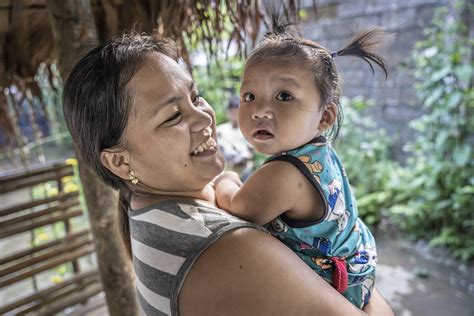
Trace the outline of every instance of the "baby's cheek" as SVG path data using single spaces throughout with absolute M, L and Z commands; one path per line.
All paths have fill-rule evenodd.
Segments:
M 239 128 L 241 129 L 242 133 L 245 137 L 248 137 L 250 132 L 250 128 L 249 125 L 246 120 L 241 120 L 243 121 L 239 121 Z

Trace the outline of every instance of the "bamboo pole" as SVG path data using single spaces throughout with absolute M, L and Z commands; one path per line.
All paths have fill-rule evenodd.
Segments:
M 138 306 L 133 279 L 131 262 L 126 254 L 125 248 L 121 238 L 118 222 L 118 198 L 116 192 L 99 181 L 97 176 L 78 154 L 80 176 L 86 199 L 86 203 L 89 210 L 89 217 L 96 247 L 99 269 L 110 315 L 139 315 Z M 59 51 L 59 66 L 64 79 L 69 74 L 76 56 L 75 55 L 82 43 L 98 40 L 97 33 L 91 7 L 90 1 L 80 0 L 48 0 L 48 8 L 56 45 Z

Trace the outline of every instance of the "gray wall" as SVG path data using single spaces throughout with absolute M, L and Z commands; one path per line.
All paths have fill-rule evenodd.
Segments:
M 416 42 L 424 38 L 423 29 L 430 24 L 437 7 L 444 5 L 451 5 L 456 1 L 440 0 L 325 0 L 316 2 L 318 7 L 317 15 L 309 8 L 307 17 L 300 27 L 304 37 L 318 41 L 330 50 L 335 51 L 344 47 L 356 32 L 370 26 L 377 25 L 384 27 L 388 31 L 396 33 L 394 43 L 382 52 L 389 64 L 389 75 L 386 81 L 382 72 L 376 69 L 376 74 L 372 75 L 370 68 L 365 62 L 357 58 L 347 57 L 336 58 L 336 63 L 342 78 L 343 95 L 350 97 L 361 95 L 366 98 L 374 100 L 375 104 L 374 110 L 370 113 L 381 127 L 385 128 L 394 142 L 392 154 L 395 159 L 403 161 L 406 155 L 401 149 L 405 143 L 413 137 L 413 133 L 408 126 L 408 122 L 422 113 L 420 102 L 416 97 L 414 89 L 413 66 L 411 59 L 413 49 Z M 311 5 L 311 1 L 303 1 L 302 6 Z

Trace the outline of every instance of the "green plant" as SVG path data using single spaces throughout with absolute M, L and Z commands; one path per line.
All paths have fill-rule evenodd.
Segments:
M 474 132 L 474 90 L 472 86 L 473 67 L 472 56 L 473 40 L 466 35 L 466 28 L 459 19 L 453 18 L 453 12 L 449 12 L 446 7 L 437 11 L 431 27 L 425 30 L 426 39 L 417 44 L 413 56 L 416 68 L 415 75 L 417 80 L 416 91 L 427 113 L 412 122 L 411 126 L 418 132 L 414 142 L 405 147 L 411 155 L 408 162 L 403 197 L 399 200 L 403 203 L 393 207 L 394 213 L 402 216 L 402 225 L 417 238 L 429 238 L 432 245 L 444 245 L 451 249 L 454 255 L 466 261 L 474 258 L 474 157 L 473 152 Z M 457 14 L 462 10 L 472 10 L 472 6 L 461 2 L 456 6 Z
M 226 115 L 226 111 L 229 98 L 234 95 L 239 95 L 241 73 L 243 64 L 242 51 L 237 49 L 241 44 L 237 41 L 230 41 L 234 36 L 239 33 L 231 14 L 233 9 L 229 11 L 228 2 L 221 2 L 217 7 L 203 7 L 198 3 L 197 5 L 201 11 L 201 14 L 214 21 L 218 16 L 219 24 L 212 26 L 206 22 L 204 25 L 197 24 L 192 27 L 188 37 L 185 40 L 185 46 L 189 48 L 192 73 L 201 94 L 216 112 L 217 125 L 227 121 Z M 206 35 L 206 33 L 217 31 L 212 27 L 218 27 L 220 34 L 220 41 L 215 37 Z
M 390 142 L 384 131 L 376 126 L 375 121 L 365 114 L 373 105 L 359 97 L 351 99 L 343 98 L 340 103 L 344 111 L 344 119 L 339 136 L 334 145 L 343 162 L 357 201 L 359 214 L 368 225 L 376 224 L 381 220 L 383 213 L 389 209 L 393 195 L 391 188 L 397 187 L 398 180 L 396 176 L 399 169 L 398 164 L 390 159 L 389 154 Z
M 198 65 L 193 68 L 193 76 L 197 83 L 200 93 L 215 110 L 218 124 L 227 121 L 225 114 L 229 98 L 233 95 L 239 95 L 240 85 L 240 77 L 242 65 L 242 61 L 238 57 L 235 56 L 231 57 L 223 57 L 209 61 L 209 64 L 205 65 Z

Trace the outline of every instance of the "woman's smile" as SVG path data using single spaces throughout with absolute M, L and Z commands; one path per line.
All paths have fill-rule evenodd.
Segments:
M 216 146 L 217 144 L 215 140 L 211 137 L 210 137 L 205 141 L 203 142 L 198 146 L 191 152 L 191 156 L 208 156 L 213 154 L 217 152 Z

